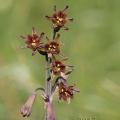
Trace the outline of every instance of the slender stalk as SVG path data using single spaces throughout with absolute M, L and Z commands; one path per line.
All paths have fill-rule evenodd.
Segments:
M 48 68 L 48 67 L 50 63 L 50 57 L 49 59 L 47 55 L 46 66 L 46 72 L 45 85 L 45 91 L 49 98 L 51 94 L 51 80 L 50 82 L 51 78 L 51 74 L 49 69 Z M 48 117 L 47 108 L 47 107 L 46 105 L 45 116 L 45 120 L 49 120 L 48 119 L 47 115 Z
M 51 60 L 52 58 L 49 58 L 48 55 L 46 55 L 46 67 L 47 69 L 46 69 L 46 78 L 45 79 L 46 88 L 45 88 L 45 91 L 48 96 L 50 98 L 51 95 L 52 86 L 51 86 L 51 72 L 50 69 L 48 69 L 49 67 L 48 67 L 51 64 Z M 45 120 L 50 120 L 48 118 L 47 108 L 46 108 L 46 111 L 45 111 Z M 55 39 L 56 33 L 55 30 L 53 30 L 53 41 Z M 52 101 L 50 101 L 52 105 Z M 46 107 L 47 107 L 47 106 Z

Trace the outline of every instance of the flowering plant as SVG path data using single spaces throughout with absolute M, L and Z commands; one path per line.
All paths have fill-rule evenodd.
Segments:
M 62 10 L 57 10 L 55 5 L 54 7 L 54 12 L 52 16 L 51 17 L 47 16 L 45 17 L 52 22 L 53 30 L 53 37 L 54 38 L 50 39 L 47 37 L 46 36 L 47 41 L 45 42 L 41 41 L 44 35 L 43 31 L 39 36 L 37 33 L 34 27 L 32 30 L 32 34 L 25 37 L 23 36 L 21 36 L 23 40 L 24 39 L 26 46 L 24 47 L 31 49 L 32 51 L 32 55 L 35 55 L 37 52 L 45 57 L 46 65 L 46 72 L 45 87 L 41 88 L 41 87 L 34 90 L 34 91 L 28 98 L 25 104 L 21 107 L 20 111 L 23 117 L 29 117 L 31 114 L 32 110 L 32 106 L 35 101 L 37 93 L 37 91 L 40 91 L 41 96 L 43 99 L 46 113 L 45 116 L 45 120 L 56 120 L 55 114 L 52 103 L 53 101 L 53 96 L 56 91 L 58 92 L 58 95 L 59 101 L 63 101 L 70 102 L 70 101 L 73 97 L 75 92 L 79 92 L 79 90 L 75 88 L 75 85 L 68 86 L 68 77 L 71 73 L 73 70 L 74 66 L 68 65 L 64 62 L 68 59 L 64 57 L 61 51 L 61 47 L 60 40 L 59 41 L 60 36 L 58 33 L 61 29 L 68 30 L 68 28 L 64 26 L 66 25 L 68 21 L 72 21 L 73 19 L 67 17 L 66 11 L 68 8 L 68 6 L 67 6 Z M 58 59 L 57 55 L 58 57 L 59 55 L 60 59 Z

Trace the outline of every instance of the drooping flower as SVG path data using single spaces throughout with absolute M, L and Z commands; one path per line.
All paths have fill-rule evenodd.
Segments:
M 46 37 L 47 38 L 47 42 L 44 46 L 44 48 L 47 53 L 47 54 L 52 55 L 56 55 L 60 53 L 60 43 L 59 39 L 60 35 L 58 34 L 56 38 L 54 40 L 50 40 L 50 39 Z
M 34 55 L 37 49 L 38 49 L 42 48 L 43 44 L 41 41 L 42 38 L 44 34 L 43 32 L 39 35 L 37 34 L 34 28 L 32 30 L 32 34 L 30 35 L 25 36 L 27 37 L 21 36 L 25 41 L 27 49 L 28 48 L 32 49 L 33 51 L 32 55 Z
M 62 82 L 61 82 L 58 87 L 59 87 L 59 100 L 69 101 L 67 102 L 71 101 L 69 100 L 73 98 L 75 92 L 80 92 L 76 90 L 74 86 L 67 86 L 67 84 L 65 84 Z
M 32 107 L 36 97 L 36 93 L 32 93 L 28 98 L 25 104 L 21 107 L 20 111 L 23 117 L 29 117 L 30 116 L 32 111 Z
M 54 29 L 55 29 L 57 33 L 61 27 L 62 27 L 67 30 L 68 30 L 67 26 L 66 28 L 65 25 L 68 21 L 72 21 L 74 19 L 72 18 L 68 18 L 67 15 L 66 11 L 68 8 L 68 6 L 67 6 L 62 10 L 58 10 L 57 12 L 56 7 L 55 5 L 54 8 L 54 12 L 52 16 L 50 17 L 51 16 L 46 16 L 47 19 L 52 21 Z

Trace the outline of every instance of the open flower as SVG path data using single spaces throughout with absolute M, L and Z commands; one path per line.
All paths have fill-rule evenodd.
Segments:
M 57 11 L 56 8 L 56 6 L 54 6 L 54 12 L 52 16 L 50 17 L 51 16 L 46 16 L 47 19 L 52 21 L 53 25 L 56 30 L 56 32 L 59 31 L 60 28 L 62 27 L 67 30 L 68 28 L 65 27 L 65 25 L 68 21 L 72 21 L 74 19 L 72 18 L 68 18 L 66 12 L 66 11 L 68 8 L 68 6 L 67 6 L 62 10 Z
M 61 82 L 58 87 L 59 87 L 59 100 L 61 100 L 68 101 L 69 103 L 70 99 L 72 99 L 75 91 L 78 92 L 74 87 L 75 86 L 68 86 L 62 82 Z
M 32 110 L 32 106 L 34 102 L 36 97 L 36 93 L 32 93 L 27 100 L 25 104 L 21 107 L 20 111 L 23 117 L 29 117 L 31 114 Z
M 56 60 L 51 63 L 52 64 L 51 69 L 54 75 L 59 75 L 62 71 L 64 74 L 66 66 L 65 65 L 62 61 Z
M 55 41 L 50 41 L 50 42 L 45 44 L 45 49 L 47 53 L 56 54 L 58 54 L 60 52 L 59 47 L 59 43 L 58 43 Z
M 34 28 L 32 30 L 32 35 L 27 35 L 27 37 L 21 36 L 25 41 L 26 45 L 26 47 L 32 49 L 33 51 L 32 55 L 34 55 L 37 49 L 38 49 L 42 48 L 43 42 L 42 44 L 41 40 L 44 34 L 43 32 L 39 35 L 37 34 Z
M 55 60 L 57 59 L 52 60 L 50 67 L 52 72 L 54 75 L 58 75 L 64 78 L 65 79 L 67 79 L 68 73 L 69 75 L 72 71 L 74 66 L 68 65 L 64 62 L 69 58 L 65 58 L 61 60 Z
M 47 38 L 47 42 L 44 46 L 45 51 L 50 55 L 52 55 L 56 54 L 56 55 L 60 53 L 60 43 L 59 39 L 60 35 L 58 34 L 56 38 L 54 40 L 50 40 L 50 39 L 46 37 Z

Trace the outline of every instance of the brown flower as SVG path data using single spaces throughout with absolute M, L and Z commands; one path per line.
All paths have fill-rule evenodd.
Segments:
M 52 72 L 53 72 L 54 75 L 57 75 L 63 77 L 63 79 L 67 79 L 68 78 L 68 74 L 70 74 L 73 70 L 73 68 L 74 66 L 66 64 L 66 62 L 64 61 L 68 60 L 68 58 L 64 58 L 60 60 L 56 60 L 55 56 L 51 63 L 50 67 Z
M 56 60 L 52 62 L 52 64 L 51 69 L 54 75 L 59 75 L 62 71 L 64 74 L 65 70 L 66 67 L 64 63 L 58 60 Z
M 44 47 L 45 51 L 49 54 L 55 55 L 53 54 L 59 54 L 60 52 L 60 44 L 59 39 L 60 35 L 58 34 L 56 38 L 54 40 L 50 40 L 50 39 L 46 37 L 47 38 L 47 42 Z
M 41 38 L 43 37 L 44 33 L 42 33 L 39 35 L 37 35 L 37 34 L 34 28 L 32 30 L 32 35 L 27 35 L 27 37 L 20 36 L 25 40 L 26 46 L 26 47 L 32 49 L 33 51 L 32 55 L 34 55 L 37 49 L 40 49 L 42 46 Z
M 34 94 L 33 92 L 29 97 L 24 105 L 22 106 L 20 111 L 23 117 L 29 117 L 31 114 L 32 110 L 32 106 L 35 100 L 36 96 L 35 92 Z
M 54 28 L 58 28 L 58 32 L 60 28 L 63 27 L 65 28 L 63 29 L 69 29 L 65 27 L 65 25 L 68 21 L 72 21 L 74 19 L 72 18 L 68 18 L 66 12 L 66 11 L 68 8 L 68 6 L 67 6 L 62 10 L 57 11 L 56 8 L 56 6 L 54 6 L 54 12 L 52 16 L 50 17 L 51 16 L 46 16 L 46 18 L 52 21 Z
M 69 101 L 72 97 L 73 99 L 74 91 L 74 86 L 68 86 L 65 84 L 61 82 L 59 85 L 59 98 L 60 100 Z

